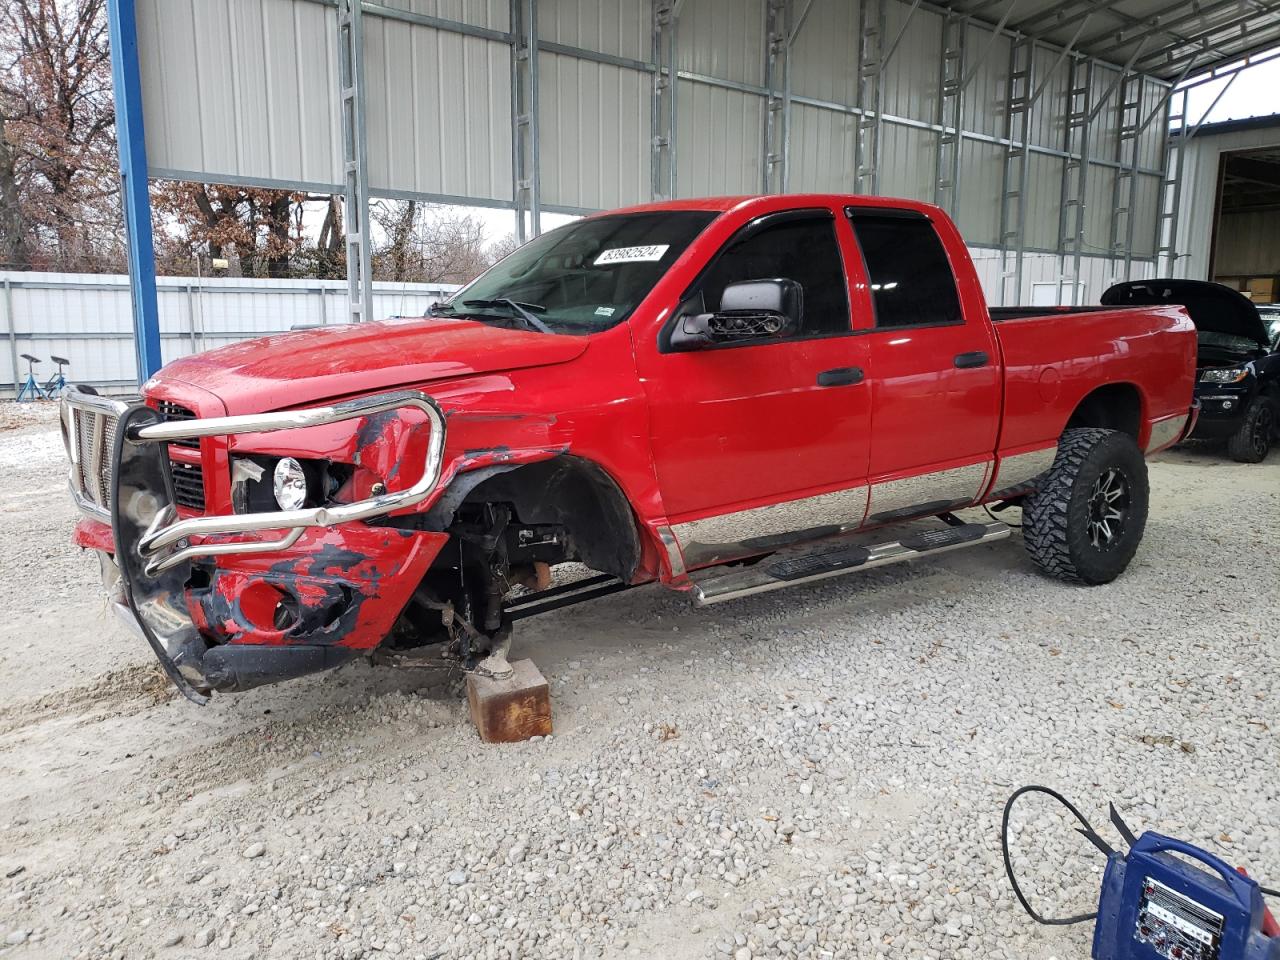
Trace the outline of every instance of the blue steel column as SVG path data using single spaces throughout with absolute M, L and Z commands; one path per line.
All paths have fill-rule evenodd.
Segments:
M 151 212 L 150 208 L 134 0 L 107 0 L 116 128 L 120 171 L 121 194 L 129 270 L 138 378 L 140 384 L 156 372 L 162 365 Z

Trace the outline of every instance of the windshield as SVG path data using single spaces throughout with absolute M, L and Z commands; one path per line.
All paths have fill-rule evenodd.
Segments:
M 496 322 L 527 329 L 546 329 L 551 333 L 588 334 L 610 328 L 625 319 L 699 233 L 719 214 L 705 211 L 666 211 L 605 216 L 581 220 L 544 234 L 523 246 L 434 309 L 434 313 Z
M 1259 306 L 1259 312 L 1267 329 L 1269 341 L 1273 350 L 1280 349 L 1280 306 Z
M 1197 330 L 1197 339 L 1201 348 L 1215 348 L 1233 352 L 1250 353 L 1258 349 L 1258 343 L 1250 338 L 1226 333 L 1204 330 Z

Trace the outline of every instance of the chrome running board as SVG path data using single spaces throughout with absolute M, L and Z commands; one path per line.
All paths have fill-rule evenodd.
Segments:
M 864 569 L 896 563 L 1009 538 L 1012 527 L 1000 522 L 970 523 L 910 533 L 900 540 L 867 546 L 858 543 L 849 535 L 828 538 L 811 544 L 806 548 L 775 552 L 750 566 L 722 566 L 692 573 L 694 604 L 699 607 L 800 584 L 809 583 Z

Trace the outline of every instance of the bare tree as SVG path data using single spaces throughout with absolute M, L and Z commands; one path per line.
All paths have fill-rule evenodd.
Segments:
M 488 252 L 491 261 L 495 263 L 509 255 L 523 245 L 512 232 L 504 235 L 489 245 Z
M 0 114 L 4 144 L 0 153 L 0 250 L 17 265 L 81 268 L 99 263 L 119 266 L 122 252 L 110 66 L 104 0 L 0 0 Z
M 307 199 L 312 201 L 323 200 L 326 204 L 326 212 L 313 253 L 317 266 L 316 277 L 328 279 L 333 278 L 345 279 L 346 275 L 344 240 L 344 227 L 342 199 L 336 195 L 325 197 L 311 196 Z
M 158 220 L 157 241 L 158 258 L 165 271 L 186 272 L 193 256 L 224 257 L 238 261 L 240 273 L 252 276 L 286 277 L 295 275 L 292 259 L 304 246 L 300 208 L 306 195 L 287 191 L 170 181 L 153 182 L 150 199 Z
M 373 254 L 375 278 L 402 281 L 460 283 L 471 280 L 495 261 L 484 223 L 480 218 L 452 208 L 421 204 L 414 201 L 378 201 L 372 205 L 372 217 L 384 238 Z
M 16 164 L 16 149 L 9 141 L 9 120 L 0 116 L 0 266 L 12 269 L 25 269 L 30 266 L 29 231 Z

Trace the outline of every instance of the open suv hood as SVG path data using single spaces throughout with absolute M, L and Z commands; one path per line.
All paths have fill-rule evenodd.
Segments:
M 1264 351 L 1268 346 L 1267 331 L 1256 306 L 1239 292 L 1219 283 L 1180 279 L 1154 279 L 1116 284 L 1102 293 L 1101 304 L 1109 306 L 1138 306 L 1179 305 L 1184 306 L 1197 330 L 1231 335 L 1255 341 Z
M 505 328 L 468 320 L 425 318 L 409 318 L 311 329 L 249 340 L 174 361 L 157 375 L 160 380 L 176 380 L 199 387 L 221 398 L 229 415 L 274 411 L 310 403 L 445 379 L 567 362 L 582 354 L 589 344 L 586 337 L 554 335 Z

